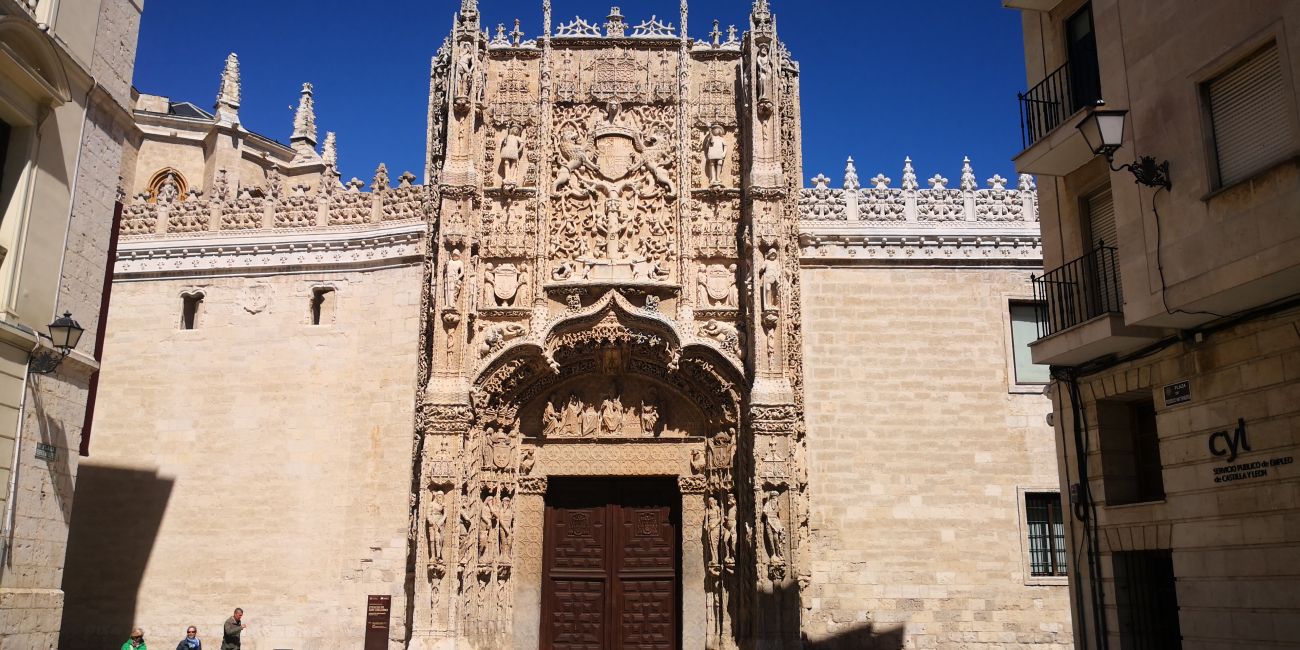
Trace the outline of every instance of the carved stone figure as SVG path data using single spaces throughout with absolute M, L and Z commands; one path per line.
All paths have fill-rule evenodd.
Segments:
M 454 309 L 458 306 L 464 279 L 464 264 L 461 258 L 461 251 L 458 247 L 451 251 L 451 257 L 446 264 L 444 271 L 444 299 L 446 308 Z
M 157 191 L 157 202 L 164 205 L 174 203 L 179 197 L 179 188 L 176 179 L 176 175 L 169 171 L 164 177 L 162 182 Z
M 698 475 L 704 472 L 705 466 L 705 461 L 704 452 L 699 449 L 693 449 L 691 453 L 690 467 L 693 475 Z
M 556 173 L 556 180 L 553 191 L 558 193 L 566 189 L 571 189 L 574 184 L 573 173 L 582 168 L 590 168 L 594 167 L 588 156 L 585 147 L 580 144 L 578 134 L 569 128 L 562 133 L 557 160 L 560 166 Z M 586 191 L 578 188 L 577 193 L 583 195 Z
M 780 491 L 770 490 L 762 506 L 762 515 L 764 530 L 764 544 L 770 561 L 776 563 L 782 563 L 784 559 L 784 550 L 786 543 L 786 528 L 780 517 Z
M 657 395 L 653 390 L 647 396 L 642 399 L 640 406 L 640 416 L 639 418 L 642 431 L 645 435 L 651 436 L 655 434 L 660 420 L 660 408 Z
M 519 181 L 519 163 L 525 153 L 525 144 L 521 136 L 523 131 L 518 125 L 510 127 L 507 133 L 503 138 L 499 149 L 500 167 L 499 172 L 502 182 L 507 185 L 517 185 Z
M 435 489 L 432 493 L 432 498 L 426 506 L 425 526 L 428 545 L 428 558 L 431 563 L 437 563 L 441 564 L 444 560 L 444 535 L 443 531 L 446 523 L 445 500 L 445 491 Z
M 721 538 L 721 543 L 723 564 L 730 566 L 735 564 L 735 549 L 738 532 L 738 514 L 735 496 L 727 493 L 726 500 L 725 516 Z
M 509 563 L 512 556 L 514 516 L 511 496 L 503 497 L 497 510 L 498 536 L 498 562 L 503 563 Z
M 698 283 L 699 293 L 697 300 L 701 307 L 718 307 L 733 308 L 738 306 L 738 293 L 735 279 L 736 265 L 711 264 L 700 268 Z
M 522 476 L 526 476 L 530 474 L 535 466 L 535 450 L 531 449 L 526 449 L 522 452 L 519 465 L 519 474 Z
M 770 51 L 770 45 L 766 43 L 759 44 L 756 60 L 756 75 L 755 79 L 758 101 L 763 102 L 771 102 L 770 92 L 771 88 L 773 67 Z
M 779 307 L 778 299 L 782 274 L 782 270 L 778 258 L 778 253 L 776 247 L 772 246 L 768 250 L 760 267 L 759 276 L 761 291 L 761 307 L 763 311 L 776 311 Z
M 575 393 L 570 393 L 562 412 L 562 433 L 567 436 L 577 436 L 581 434 L 583 414 L 582 407 Z
M 616 389 L 611 389 L 607 394 L 601 406 L 600 415 L 601 432 L 606 433 L 616 433 L 620 432 L 622 427 L 623 409 L 620 397 L 618 395 Z
M 723 561 L 724 553 L 720 548 L 723 538 L 722 532 L 723 526 L 723 514 L 715 496 L 709 495 L 706 500 L 706 506 L 704 516 L 704 532 L 705 560 L 707 565 L 718 565 Z
M 667 196 L 676 196 L 676 188 L 669 173 L 664 167 L 672 161 L 672 154 L 668 147 L 659 144 L 656 136 L 647 136 L 644 163 L 656 183 L 664 188 Z
M 725 131 L 721 125 L 715 124 L 711 128 L 704 141 L 704 151 L 706 163 L 705 170 L 710 187 L 722 187 L 723 166 L 728 152 L 728 148 L 725 136 Z
M 554 400 L 549 400 L 546 405 L 543 415 L 543 430 L 542 435 L 545 437 L 555 437 L 564 435 L 564 413 L 562 408 L 557 408 L 556 404 Z
M 527 330 L 524 325 L 516 323 L 506 323 L 497 325 L 487 329 L 479 349 L 480 358 L 485 357 L 501 348 L 511 340 L 527 336 Z
M 493 560 L 493 555 L 497 547 L 497 535 L 496 526 L 498 519 L 498 509 L 495 495 L 489 494 L 484 500 L 479 513 L 478 550 L 480 564 L 490 564 Z
M 457 86 L 456 95 L 457 99 L 468 99 L 471 93 L 472 87 L 475 52 L 475 47 L 472 42 L 466 41 L 461 46 L 457 59 Z
M 595 436 L 599 429 L 601 424 L 601 416 L 594 404 L 586 404 L 581 413 L 580 435 L 583 437 L 591 437 Z
M 729 469 L 732 465 L 732 458 L 734 447 L 735 428 L 731 428 L 717 434 L 710 440 L 706 448 L 706 464 L 707 468 L 716 470 L 721 469 Z
M 459 561 L 462 565 L 468 562 L 473 544 L 473 528 L 476 517 L 473 508 L 475 500 L 468 495 L 462 495 L 459 516 L 461 528 L 459 551 Z
M 502 263 L 497 265 L 487 264 L 484 268 L 484 290 L 491 305 L 498 307 L 511 307 L 521 304 L 525 301 L 522 291 L 528 284 L 527 265 L 522 264 L 518 266 L 512 263 Z

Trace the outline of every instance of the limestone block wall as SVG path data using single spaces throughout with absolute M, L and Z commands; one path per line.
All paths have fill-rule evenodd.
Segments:
M 403 618 L 421 268 L 417 264 L 381 270 L 116 282 L 91 452 L 81 465 L 66 576 L 62 648 L 103 647 L 121 643 L 133 625 L 142 625 L 156 644 L 182 637 L 186 625 L 196 625 L 210 645 L 219 638 L 219 626 L 236 605 L 246 610 L 246 648 L 352 648 L 362 635 L 367 594 L 393 596 L 393 637 L 401 640 Z M 196 329 L 180 330 L 181 293 L 198 290 L 205 294 Z M 326 309 L 320 325 L 310 325 L 310 296 L 317 285 L 336 288 L 334 311 Z
M 1014 392 L 1008 381 L 1009 342 L 1008 299 L 1030 297 L 1029 271 L 997 267 L 812 266 L 806 258 L 802 277 L 813 562 L 811 583 L 803 598 L 805 634 L 813 641 L 826 640 L 830 647 L 865 647 L 848 641 L 878 634 L 890 648 L 1069 648 L 1072 640 L 1065 580 L 1029 577 L 1021 490 L 1059 490 L 1052 429 L 1044 420 L 1052 403 L 1039 392 Z

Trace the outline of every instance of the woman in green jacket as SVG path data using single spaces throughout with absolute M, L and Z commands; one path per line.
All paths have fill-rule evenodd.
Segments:
M 147 650 L 147 649 L 144 639 L 144 634 L 142 628 L 135 628 L 131 633 L 129 640 L 123 644 L 121 650 Z

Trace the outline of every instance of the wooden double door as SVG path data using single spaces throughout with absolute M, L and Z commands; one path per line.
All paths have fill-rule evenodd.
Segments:
M 546 498 L 541 647 L 552 650 L 675 650 L 680 647 L 680 497 L 672 480 L 565 480 L 552 478 Z

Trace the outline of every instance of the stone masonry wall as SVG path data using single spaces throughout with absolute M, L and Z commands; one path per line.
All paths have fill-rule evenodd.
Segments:
M 1071 639 L 1065 579 L 1030 579 L 1019 489 L 1059 490 L 1052 432 L 1043 417 L 1051 411 L 1051 401 L 1036 391 L 1013 393 L 1008 384 L 1009 329 L 1007 299 L 1029 297 L 1028 271 L 979 268 L 807 267 L 802 271 L 814 560 L 810 587 L 804 597 L 805 634 L 828 647 L 935 648 L 1069 648 Z
M 420 280 L 418 265 L 375 271 L 115 283 L 91 457 L 82 462 L 67 569 L 63 648 L 102 647 L 122 641 L 133 625 L 141 625 L 157 644 L 182 637 L 186 625 L 195 624 L 209 644 L 217 642 L 221 623 L 236 605 L 246 610 L 246 647 L 351 648 L 362 635 L 367 594 L 393 595 L 393 638 L 402 638 Z M 337 288 L 333 323 L 309 325 L 309 301 L 314 286 Z M 181 292 L 199 289 L 206 294 L 196 330 L 179 330 Z

